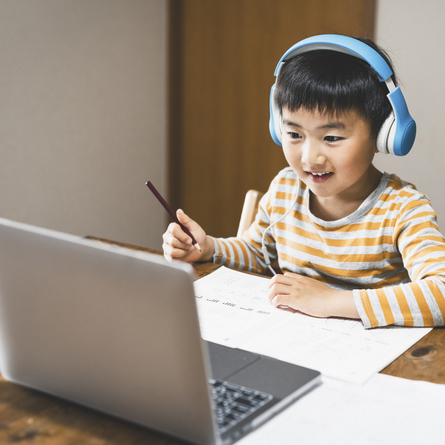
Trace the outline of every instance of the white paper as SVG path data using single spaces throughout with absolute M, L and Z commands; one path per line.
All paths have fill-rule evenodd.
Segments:
M 445 444 L 443 432 L 443 403 L 445 399 L 445 386 L 426 382 L 408 380 L 376 373 L 364 386 L 353 385 L 326 378 L 321 385 L 310 392 L 258 429 L 239 441 L 238 445 L 268 445 L 274 443 L 282 445 L 328 445 L 336 444 L 347 445 L 390 445 L 399 444 L 408 445 L 431 444 Z
M 270 327 L 275 327 L 292 317 L 291 313 L 276 308 L 267 300 L 268 278 L 249 275 L 222 267 L 209 275 L 198 280 L 194 284 L 202 337 L 207 340 L 233 347 L 238 347 L 247 339 Z M 251 328 L 253 332 L 249 336 Z
M 269 279 L 236 271 L 223 267 L 194 283 L 202 335 L 207 340 L 256 352 L 317 370 L 326 376 L 361 385 L 374 374 L 380 371 L 431 330 L 431 328 L 412 328 L 390 327 L 366 330 L 360 321 L 337 319 L 321 319 L 290 312 L 275 308 L 269 301 L 267 297 Z

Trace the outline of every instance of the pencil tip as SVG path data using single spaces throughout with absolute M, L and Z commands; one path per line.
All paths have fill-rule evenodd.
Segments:
M 201 253 L 202 251 L 202 250 L 199 244 L 196 242 L 195 244 L 195 248 L 196 246 Z

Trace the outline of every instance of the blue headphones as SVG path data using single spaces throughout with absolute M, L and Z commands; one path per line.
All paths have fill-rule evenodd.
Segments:
M 302 40 L 290 48 L 282 57 L 278 63 L 274 74 L 277 78 L 281 68 L 285 63 L 299 54 L 310 51 L 322 49 L 342 52 L 364 60 L 377 72 L 381 81 L 385 83 L 389 91 L 388 98 L 393 110 L 378 132 L 377 141 L 377 150 L 382 153 L 390 153 L 400 156 L 404 156 L 411 150 L 416 134 L 416 124 L 409 113 L 405 99 L 399 87 L 395 86 L 391 78 L 392 71 L 381 55 L 368 45 L 356 39 L 340 35 L 328 35 L 315 36 Z M 274 142 L 281 146 L 281 113 L 276 104 L 274 95 L 275 84 L 271 88 L 270 101 L 270 114 L 269 129 Z

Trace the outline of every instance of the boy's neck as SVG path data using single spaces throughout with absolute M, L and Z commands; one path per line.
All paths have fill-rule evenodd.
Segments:
M 368 197 L 378 186 L 383 174 L 373 166 L 372 167 L 367 184 L 357 193 L 345 196 L 321 197 L 315 195 L 309 190 L 310 200 L 309 204 L 311 213 L 315 216 L 325 221 L 333 221 L 341 219 L 355 212 Z

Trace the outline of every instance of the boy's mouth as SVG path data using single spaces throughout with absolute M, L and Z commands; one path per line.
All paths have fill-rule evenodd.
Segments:
M 330 178 L 333 174 L 333 172 L 306 172 L 312 181 L 316 183 L 320 183 L 324 182 Z

